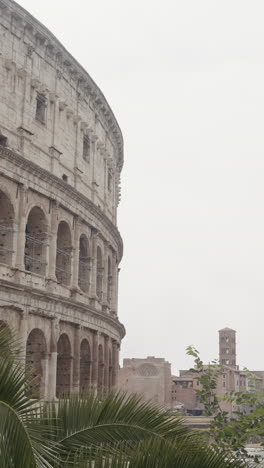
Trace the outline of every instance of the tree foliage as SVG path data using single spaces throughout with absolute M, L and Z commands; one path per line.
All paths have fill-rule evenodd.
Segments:
M 109 394 L 102 402 L 93 393 L 79 398 L 75 396 L 52 404 L 45 404 L 36 399 L 37 395 L 31 393 L 34 387 L 31 369 L 25 369 L 23 364 L 19 359 L 19 353 L 15 342 L 7 329 L 0 329 L 0 468 L 139 468 L 177 468 L 233 468 L 246 466 L 243 462 L 226 457 L 219 449 L 213 449 L 202 441 L 199 436 L 185 427 L 181 419 L 173 417 L 167 412 L 148 403 L 142 402 L 139 397 L 116 393 Z
M 187 349 L 187 354 L 193 357 L 195 366 L 190 371 L 196 375 L 195 379 L 199 382 L 199 389 L 195 390 L 199 401 L 204 405 L 205 415 L 212 417 L 209 433 L 213 446 L 220 448 L 227 454 L 237 453 L 235 454 L 244 460 L 248 457 L 245 446 L 250 439 L 254 438 L 263 443 L 264 429 L 264 393 L 260 390 L 255 376 L 246 369 L 244 369 L 248 383 L 248 389 L 245 391 L 233 391 L 227 392 L 221 397 L 216 395 L 217 381 L 220 375 L 222 375 L 223 368 L 217 360 L 207 365 L 201 360 L 199 352 L 195 347 L 189 346 Z M 234 409 L 231 416 L 221 408 L 221 401 L 230 402 Z M 256 456 L 254 461 L 259 462 Z

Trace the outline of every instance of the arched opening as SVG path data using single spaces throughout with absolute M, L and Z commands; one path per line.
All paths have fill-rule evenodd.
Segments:
M 36 328 L 30 332 L 27 340 L 26 347 L 26 365 L 32 367 L 32 373 L 33 381 L 30 385 L 30 393 L 40 393 L 40 396 L 45 387 L 44 376 L 44 361 L 47 350 L 45 337 L 42 331 Z
M 9 199 L 4 192 L 0 191 L 0 262 L 8 265 L 12 265 L 13 243 L 13 233 L 14 211 L 12 205 Z
M 113 386 L 113 371 L 112 358 L 112 354 L 110 348 L 109 350 L 109 365 L 108 369 L 109 375 L 109 390 L 110 392 Z
M 71 237 L 70 229 L 68 225 L 65 221 L 61 221 L 58 227 L 57 236 L 57 241 L 56 264 L 56 277 L 59 282 L 66 285 L 70 285 L 71 275 L 71 254 L 72 250 Z
M 81 343 L 80 350 L 80 393 L 86 393 L 90 388 L 91 365 L 91 352 L 89 343 L 87 339 L 83 339 Z
M 72 365 L 71 348 L 70 341 L 67 334 L 63 333 L 58 340 L 57 349 L 58 354 L 57 359 L 57 368 L 56 391 L 56 397 L 62 397 L 66 396 L 70 394 L 71 386 L 71 369 Z
M 39 274 L 45 276 L 46 270 L 46 248 L 47 242 L 46 223 L 46 219 L 44 214 L 42 210 L 38 207 L 34 207 L 30 212 L 28 218 L 26 228 L 25 253 L 24 257 L 25 269 L 28 271 Z
M 96 269 L 97 267 L 96 274 L 96 292 L 97 296 L 101 301 L 102 297 L 102 293 L 103 277 L 103 271 L 102 256 L 102 252 L 100 247 L 98 245 L 97 249 L 96 262 Z
M 110 257 L 108 255 L 108 261 L 107 265 L 108 269 L 107 274 L 107 301 L 109 305 L 111 303 L 112 289 L 112 266 Z
M 80 238 L 79 245 L 79 265 L 78 284 L 81 290 L 87 293 L 89 289 L 89 259 L 88 240 L 86 236 L 87 235 L 82 234 Z
M 98 396 L 101 397 L 103 396 L 103 388 L 104 370 L 104 365 L 103 348 L 101 344 L 100 344 L 98 348 L 98 389 Z

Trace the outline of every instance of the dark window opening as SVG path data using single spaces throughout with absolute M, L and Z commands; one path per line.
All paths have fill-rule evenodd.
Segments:
M 36 110 L 35 119 L 40 122 L 44 124 L 45 123 L 46 111 L 46 101 L 47 103 L 45 96 L 38 94 L 36 100 Z
M 67 182 L 68 184 L 68 176 L 65 174 L 63 174 L 62 177 L 63 181 Z
M 7 145 L 7 137 L 3 136 L 5 135 L 0 134 L 0 146 L 2 146 L 6 147 Z
M 90 140 L 88 136 L 89 135 L 84 135 L 83 138 L 83 159 L 87 161 L 89 161 L 90 157 Z
M 112 172 L 109 168 L 108 173 L 108 191 L 111 191 L 112 187 Z

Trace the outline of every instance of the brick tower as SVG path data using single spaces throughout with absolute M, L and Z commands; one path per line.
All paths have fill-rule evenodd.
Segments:
M 236 331 L 232 329 L 228 328 L 224 328 L 220 330 L 219 331 L 219 360 L 220 364 L 225 365 L 232 367 L 236 367 Z

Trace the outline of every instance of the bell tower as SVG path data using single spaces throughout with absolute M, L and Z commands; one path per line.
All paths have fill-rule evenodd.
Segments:
M 219 361 L 221 365 L 225 365 L 236 368 L 236 331 L 229 328 L 224 328 L 220 330 L 219 331 Z

